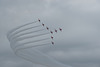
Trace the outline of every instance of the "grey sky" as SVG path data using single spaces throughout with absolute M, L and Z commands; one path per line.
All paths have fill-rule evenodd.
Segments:
M 43 49 L 41 49 L 44 53 L 49 55 L 50 56 L 51 56 L 57 60 L 65 64 L 68 64 L 74 67 L 100 67 L 100 40 L 100 18 L 99 20 L 100 14 L 100 1 L 98 0 L 0 0 L 0 67 L 8 67 L 6 66 L 13 67 L 32 67 L 32 66 L 36 67 L 34 63 L 34 65 L 31 63 L 24 60 L 20 58 L 15 55 L 14 54 L 10 47 L 10 45 L 6 37 L 6 33 L 10 30 L 20 25 L 34 21 L 40 18 L 42 22 L 43 22 L 52 29 L 58 28 L 61 27 L 63 28 L 63 32 L 59 32 L 57 35 L 53 35 L 55 36 L 55 47 L 53 48 L 48 47 Z

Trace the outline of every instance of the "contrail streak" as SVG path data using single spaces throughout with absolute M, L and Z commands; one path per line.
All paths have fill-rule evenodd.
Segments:
M 45 65 L 43 66 L 50 67 L 71 67 L 73 66 L 65 65 L 55 60 L 49 56 L 37 50 L 35 50 L 34 47 L 37 47 L 37 44 L 36 46 L 32 46 L 21 48 L 15 50 L 15 54 L 18 56 L 22 57 L 22 58 L 35 63 L 38 64 Z M 48 45 L 52 43 L 48 43 L 39 45 L 39 46 Z M 33 48 L 33 49 L 32 50 L 28 48 Z
M 9 39 L 14 38 L 12 39 L 17 38 L 21 36 L 33 33 L 39 32 L 44 30 L 46 29 L 42 29 L 34 31 L 33 31 L 20 34 L 13 37 L 13 34 L 12 37 Z
M 26 45 L 32 43 L 43 41 L 51 39 L 52 38 L 46 38 L 44 39 L 43 39 L 32 41 L 24 43 L 18 44 L 16 44 L 18 45 L 13 48 L 16 49 L 17 47 Z
M 39 44 L 35 45 L 29 46 L 17 49 L 15 52 L 17 52 L 19 50 L 28 49 L 26 48 L 31 48 L 39 46 L 48 45 L 52 43 L 44 43 L 46 44 L 41 44 L 37 45 Z
M 23 29 L 16 32 L 8 36 L 8 38 L 15 35 L 19 33 L 30 29 L 35 28 L 42 26 L 43 25 L 39 25 L 32 27 Z
M 15 41 L 13 42 L 18 41 L 24 40 L 30 38 L 37 37 L 49 34 L 51 33 L 44 33 L 42 34 L 35 35 L 31 36 L 27 36 L 25 37 L 15 38 L 11 39 L 11 41 Z
M 15 28 L 7 33 L 7 37 L 13 32 L 19 29 L 28 25 L 33 24 L 39 21 L 35 21 L 33 22 L 32 22 L 19 26 L 16 28 Z

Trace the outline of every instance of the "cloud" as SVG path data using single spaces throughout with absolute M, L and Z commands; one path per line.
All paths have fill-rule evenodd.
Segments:
M 79 9 L 82 11 L 89 12 L 100 11 L 99 8 L 100 8 L 99 1 L 97 0 L 79 0 L 73 1 L 75 0 L 71 0 L 67 3 L 74 8 Z
M 3 67 L 8 67 L 6 66 L 13 67 L 28 67 L 26 66 L 32 67 L 33 65 L 33 64 L 23 59 L 19 58 L 12 52 L 8 50 L 9 51 L 4 51 L 0 52 L 0 66 Z
M 99 0 L 59 0 L 16 0 L 18 1 L 12 0 L 0 0 L 0 40 L 0 59 L 1 59 L 0 63 L 0 67 L 7 67 L 5 66 L 14 67 L 19 67 L 32 66 L 29 62 L 27 65 L 27 62 L 19 59 L 9 52 L 12 52 L 10 45 L 6 37 L 6 32 L 18 26 L 32 21 L 37 20 L 37 18 L 40 18 L 46 25 L 52 29 L 58 28 L 61 27 L 63 28 L 63 32 L 59 33 L 58 33 L 55 35 L 54 36 L 53 34 L 55 43 L 54 47 L 50 46 L 49 47 L 37 48 L 39 49 L 44 52 L 44 53 L 49 55 L 63 63 L 66 64 L 72 65 L 74 67 L 100 67 L 100 58 L 99 60 L 100 54 L 99 55 L 100 49 L 100 41 L 99 43 L 100 37 L 100 30 L 99 32 L 100 26 L 100 18 L 99 20 L 100 14 L 100 4 Z M 34 65 L 38 67 L 40 66 L 36 65 Z M 12 55 L 9 55 L 10 54 Z M 22 62 L 19 62 L 20 61 Z

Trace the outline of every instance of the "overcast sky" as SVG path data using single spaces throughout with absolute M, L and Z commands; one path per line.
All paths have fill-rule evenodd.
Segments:
M 61 32 L 56 35 L 54 35 L 55 37 L 55 47 L 53 48 L 46 48 L 42 49 L 43 52 L 48 55 L 54 58 L 60 62 L 64 64 L 67 64 L 73 67 L 100 67 L 100 27 L 100 1 L 98 0 L 0 0 L 0 67 L 41 67 L 39 66 L 31 63 L 27 61 L 16 56 L 10 47 L 9 41 L 7 40 L 6 35 L 8 31 L 20 25 L 34 21 L 40 18 L 42 22 L 43 22 L 52 29 L 59 28 L 59 27 L 63 28 L 63 32 Z

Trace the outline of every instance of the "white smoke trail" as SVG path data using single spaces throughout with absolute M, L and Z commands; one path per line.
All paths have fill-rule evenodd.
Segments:
M 23 29 L 12 34 L 8 36 L 8 38 L 17 34 L 24 31 L 34 28 L 42 26 L 40 25 L 37 26 L 32 27 L 24 29 Z
M 7 33 L 7 37 L 9 38 L 9 35 L 13 33 L 15 31 L 25 26 L 38 22 L 39 21 L 35 21 L 33 22 L 32 22 L 19 26 L 12 30 Z
M 15 50 L 17 46 L 18 47 L 26 45 L 32 43 L 38 42 L 46 40 L 49 40 L 51 38 L 47 38 L 38 40 L 32 41 L 30 41 L 25 43 L 21 43 L 21 44 L 15 42 L 15 44 L 18 44 L 14 46 L 14 48 Z M 37 44 L 36 46 L 38 46 Z M 51 43 L 50 42 L 50 44 L 51 44 Z
M 10 40 L 15 42 L 23 40 L 30 38 L 41 36 L 46 35 L 51 33 L 45 33 L 41 34 L 35 35 L 23 37 L 12 39 Z
M 49 35 L 47 37 L 47 34 L 50 34 L 48 30 L 47 32 L 47 30 L 42 28 L 42 29 L 37 30 L 28 32 L 23 32 L 32 28 L 37 28 L 35 27 L 31 27 L 23 29 L 20 29 L 28 25 L 30 25 L 39 21 L 34 21 L 36 22 L 32 22 L 18 27 L 14 29 L 9 32 L 8 32 L 7 36 L 10 42 L 11 47 L 17 56 L 21 57 L 25 59 L 34 63 L 43 65 L 49 67 L 70 67 L 72 66 L 65 65 L 61 63 L 60 63 L 47 55 L 36 49 L 35 47 L 45 46 L 53 44 L 51 43 L 52 41 L 50 40 L 52 40 Z M 34 33 L 37 32 L 35 35 L 28 35 L 29 34 Z M 45 30 L 45 32 L 41 32 L 41 33 L 39 32 L 43 30 Z M 28 41 L 23 41 L 23 40 L 27 40 Z M 28 36 L 25 36 L 23 35 L 27 35 Z M 31 37 L 32 39 L 30 42 Z M 18 33 L 23 33 L 21 34 Z M 37 26 L 39 26 L 38 24 Z M 18 30 L 20 31 L 17 31 Z
M 40 30 L 39 30 L 28 32 L 17 35 L 12 38 L 15 38 L 25 35 L 37 32 L 45 30 L 46 29 L 42 29 Z M 21 30 L 21 32 L 22 32 L 22 31 Z M 15 35 L 15 34 L 14 33 L 14 35 Z

